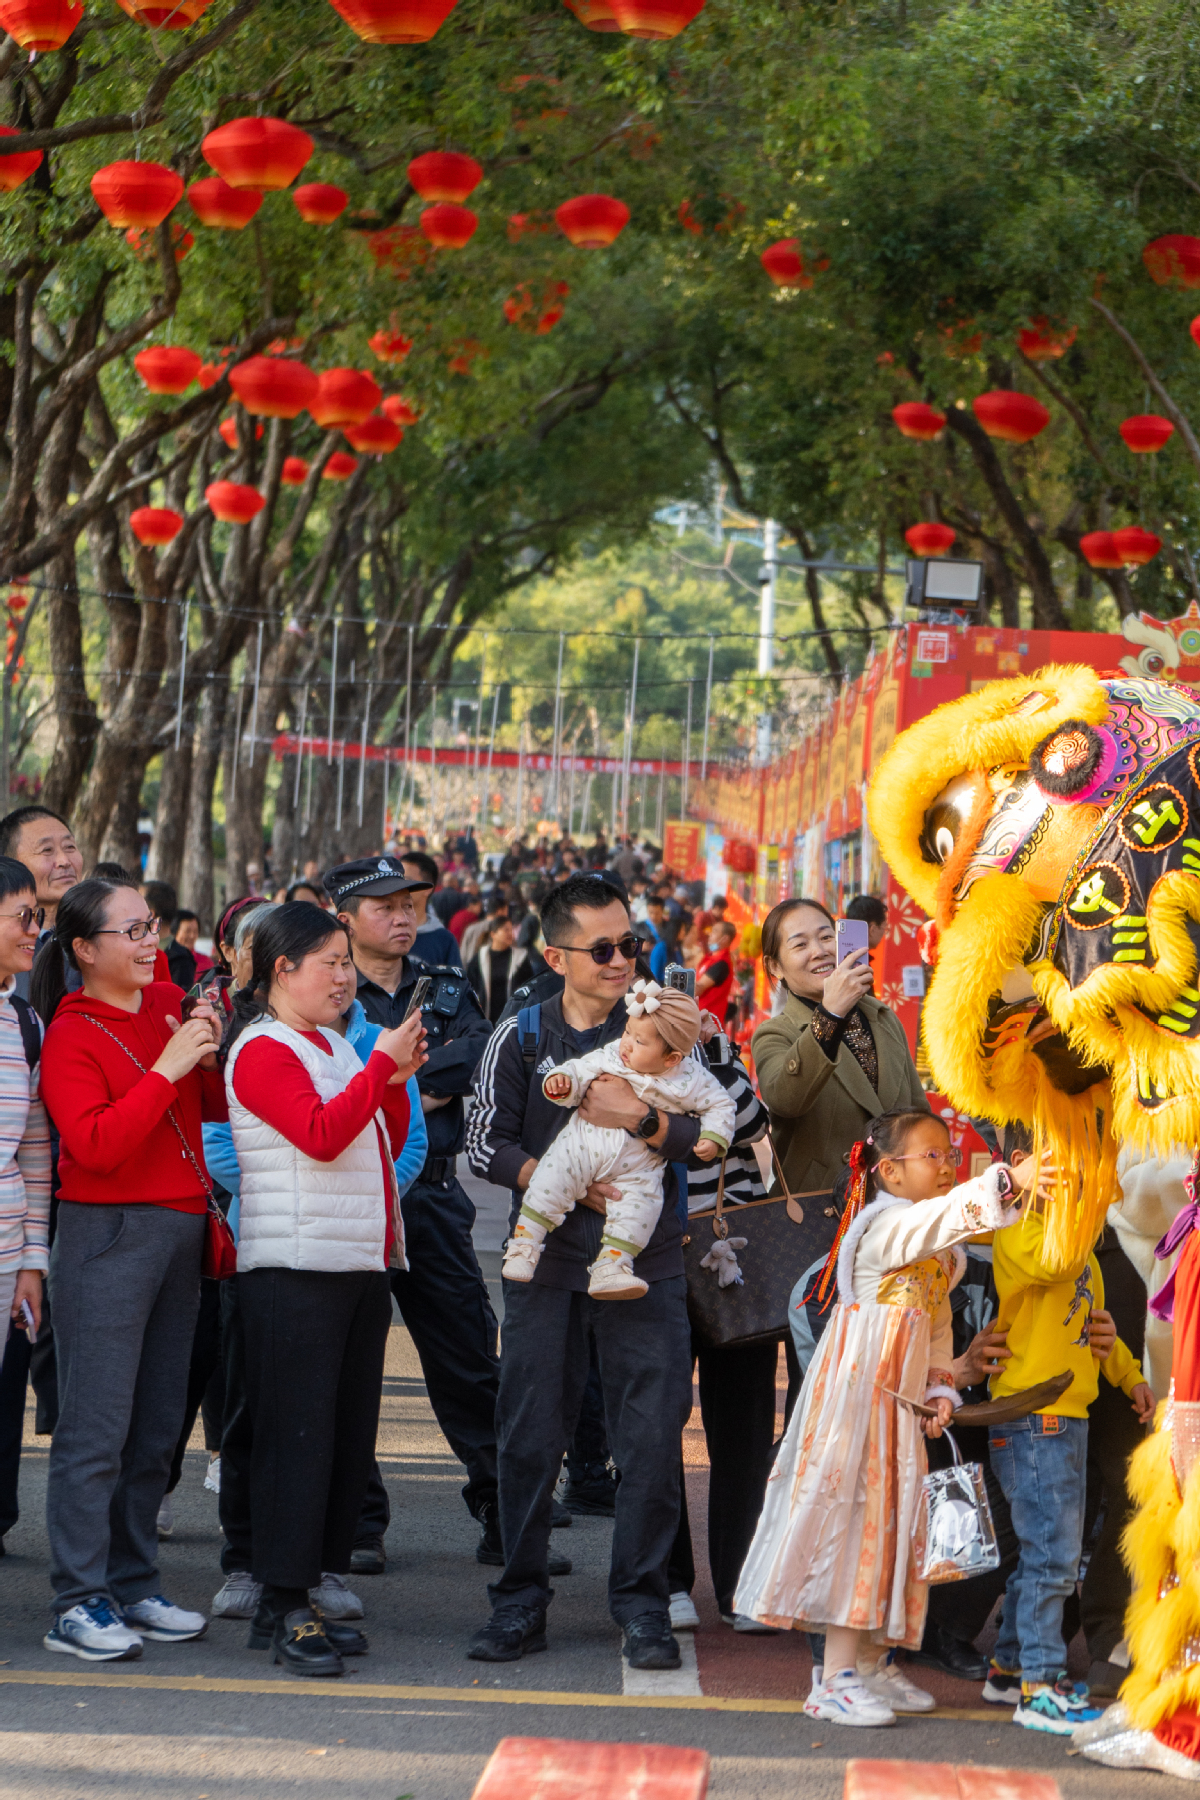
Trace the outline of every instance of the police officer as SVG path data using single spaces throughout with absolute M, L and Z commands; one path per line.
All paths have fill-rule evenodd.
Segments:
M 455 1175 L 456 1156 L 464 1144 L 463 1096 L 468 1092 L 491 1030 L 461 969 L 425 963 L 410 955 L 418 921 L 412 893 L 432 887 L 431 881 L 411 877 L 396 857 L 368 857 L 333 868 L 324 883 L 348 932 L 358 976 L 357 996 L 369 1019 L 387 1028 L 402 1021 L 418 978 L 429 977 L 422 1007 L 430 1054 L 418 1077 L 429 1142 L 425 1166 L 401 1202 L 410 1270 L 391 1272 L 392 1291 L 417 1349 L 433 1411 L 450 1445 L 469 1473 L 463 1496 L 474 1517 L 498 1542 L 495 1404 L 498 1387 L 497 1324 L 471 1238 L 476 1210 Z M 351 1567 L 355 1574 L 383 1573 L 383 1537 L 390 1519 L 389 1500 L 376 1466 L 365 1502 Z

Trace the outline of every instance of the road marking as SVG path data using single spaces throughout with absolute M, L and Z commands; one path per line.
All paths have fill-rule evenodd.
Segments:
M 737 1713 L 802 1714 L 803 1701 L 776 1699 L 730 1699 L 707 1696 L 651 1696 L 555 1691 L 460 1688 L 332 1681 L 322 1685 L 313 1679 L 265 1681 L 202 1676 L 168 1677 L 97 1671 L 17 1670 L 0 1667 L 0 1685 L 11 1685 L 267 1695 L 303 1695 L 309 1698 L 362 1698 L 433 1702 L 481 1702 L 491 1704 L 593 1708 L 708 1711 Z M 923 1720 L 975 1721 L 998 1722 L 996 1710 L 940 1708 L 919 1716 Z
M 681 1667 L 676 1670 L 633 1670 L 623 1656 L 621 1660 L 624 1695 L 642 1698 L 657 1697 L 702 1697 L 703 1691 L 701 1687 L 694 1638 L 691 1632 L 681 1632 L 677 1637 L 681 1658 Z

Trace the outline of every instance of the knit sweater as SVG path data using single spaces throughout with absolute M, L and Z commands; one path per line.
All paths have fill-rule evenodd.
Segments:
M 46 1271 L 48 1264 L 48 1223 L 50 1199 L 50 1143 L 45 1111 L 38 1094 L 40 1067 L 29 1070 L 19 1023 L 9 999 L 16 985 L 11 976 L 0 988 L 0 1275 L 24 1269 Z

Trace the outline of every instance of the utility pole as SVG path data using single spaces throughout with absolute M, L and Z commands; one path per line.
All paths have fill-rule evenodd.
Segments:
M 777 565 L 779 528 L 776 520 L 768 519 L 764 525 L 764 563 L 760 573 L 760 625 L 758 647 L 757 673 L 760 678 L 770 675 L 773 669 L 776 592 L 775 588 Z M 772 720 L 769 712 L 762 712 L 757 719 L 757 760 L 761 766 L 769 762 L 771 753 Z

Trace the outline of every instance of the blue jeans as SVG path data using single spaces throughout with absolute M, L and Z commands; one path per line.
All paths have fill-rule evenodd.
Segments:
M 1062 1628 L 1064 1602 L 1075 1586 L 1081 1554 L 1086 1480 L 1088 1421 L 1051 1414 L 1036 1414 L 988 1429 L 991 1465 L 1009 1502 L 1020 1549 L 1018 1565 L 1008 1584 L 994 1657 L 997 1667 L 1009 1672 L 1020 1671 L 1027 1682 L 1053 1682 L 1066 1664 Z

